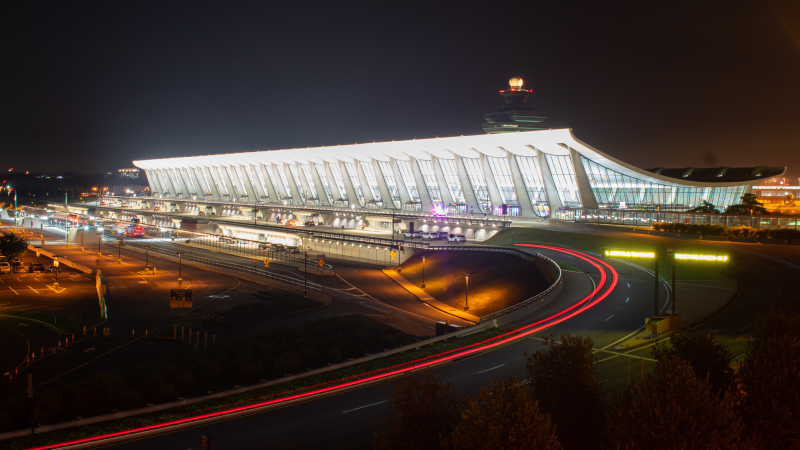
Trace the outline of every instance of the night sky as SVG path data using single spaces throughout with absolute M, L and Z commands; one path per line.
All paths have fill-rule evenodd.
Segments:
M 73 171 L 91 173 L 133 166 L 131 160 L 481 133 L 482 116 L 502 103 L 498 93 L 512 76 L 520 76 L 535 93 L 529 102 L 549 115 L 550 128 L 571 127 L 578 138 L 600 150 L 639 167 L 786 166 L 793 185 L 800 174 L 800 1 L 703 0 L 658 2 L 628 1 L 425 2 L 340 2 L 6 1 L 0 5 L 3 65 L 0 74 L 0 167 L 39 172 Z

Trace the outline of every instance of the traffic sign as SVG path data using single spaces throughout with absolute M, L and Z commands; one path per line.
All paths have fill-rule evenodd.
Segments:
M 395 260 L 396 254 L 397 253 L 393 250 L 390 252 L 391 260 Z
M 170 306 L 172 308 L 192 308 L 192 291 L 187 289 L 171 289 Z
M 265 258 L 264 261 L 264 266 L 265 268 L 269 266 L 270 260 L 267 258 Z
M 319 259 L 318 261 L 318 265 L 321 266 L 323 266 L 325 264 L 323 259 Z

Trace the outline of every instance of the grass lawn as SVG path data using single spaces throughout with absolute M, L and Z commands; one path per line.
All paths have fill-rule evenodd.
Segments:
M 571 249 L 600 254 L 604 248 L 624 249 L 640 251 L 648 251 L 665 252 L 668 247 L 647 238 L 632 236 L 628 238 L 622 238 L 557 230 L 559 231 L 529 228 L 514 228 L 514 243 L 544 244 L 565 247 Z M 727 268 L 728 263 L 721 263 L 682 261 L 677 266 L 676 278 L 682 280 L 717 280 L 730 278 Z M 680 242 L 675 244 L 674 250 L 687 253 L 698 253 L 707 254 L 711 253 L 708 247 L 690 242 Z M 503 230 L 483 243 L 489 246 L 511 246 L 511 230 Z M 626 260 L 652 271 L 655 265 L 652 259 L 631 258 Z M 664 258 L 659 264 L 659 276 L 665 279 L 671 278 L 671 269 Z
M 34 320 L 45 323 L 52 326 L 65 334 L 76 333 L 82 333 L 84 326 L 87 330 L 103 321 L 99 316 L 94 316 L 90 317 L 78 315 L 59 315 L 41 312 L 24 310 L 5 309 L 1 312 L 5 315 L 25 318 Z
M 176 321 L 180 334 L 180 327 L 191 328 L 195 331 L 208 332 L 272 317 L 295 313 L 321 307 L 325 305 L 324 303 L 304 297 L 300 295 L 274 289 L 265 289 L 254 294 L 252 301 L 235 305 L 226 310 L 212 313 L 199 313 L 182 316 Z M 171 325 L 160 330 L 156 335 L 172 337 L 173 327 Z
M 469 274 L 469 313 L 480 316 L 506 308 L 540 293 L 548 287 L 546 281 L 533 264 L 509 254 L 490 252 L 447 251 L 441 252 L 417 252 L 401 265 L 402 269 L 401 275 L 416 286 L 422 286 L 422 256 L 426 256 L 425 269 L 425 291 L 434 298 L 453 307 L 464 307 L 466 287 L 464 274 Z

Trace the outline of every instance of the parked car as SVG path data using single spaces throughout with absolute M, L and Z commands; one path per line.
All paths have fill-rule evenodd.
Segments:
M 198 216 L 204 216 L 207 214 L 203 211 L 199 211 L 198 214 Z
M 404 237 L 408 238 L 412 238 L 413 237 L 413 233 L 411 231 L 407 231 L 403 233 Z
M 435 240 L 442 239 L 440 238 L 447 236 L 445 235 L 447 234 L 436 231 L 432 232 L 429 232 L 423 233 L 422 238 L 425 239 Z
M 411 237 L 414 238 L 421 238 L 422 236 L 422 232 L 420 231 L 413 231 Z
M 46 271 L 45 267 L 42 264 L 38 263 L 31 263 L 28 268 L 28 272 L 31 273 L 45 273 Z
M 271 247 L 271 244 L 267 243 L 259 243 L 258 246 L 259 249 L 267 249 Z
M 465 235 L 455 234 L 449 234 L 448 238 L 448 242 L 463 243 L 467 242 L 466 241 L 466 237 Z
M 26 267 L 22 265 L 14 265 L 13 267 L 12 265 L 13 271 L 13 273 L 28 273 L 28 271 Z
M 60 272 L 58 273 L 62 272 L 62 268 L 59 266 L 51 265 L 46 268 L 47 272 L 51 273 Z
M 314 226 L 317 224 L 313 221 L 306 221 L 305 224 L 305 226 Z
M 10 264 L 8 262 L 2 261 L 4 262 L 0 262 L 0 273 L 11 273 L 12 269 Z

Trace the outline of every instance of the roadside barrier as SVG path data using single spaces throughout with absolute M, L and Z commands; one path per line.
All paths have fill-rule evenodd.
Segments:
M 514 248 L 481 246 L 454 247 L 448 246 L 440 246 L 438 247 L 430 247 L 430 250 L 443 251 L 478 251 L 507 253 L 532 263 L 546 278 L 550 286 L 545 290 L 536 295 L 509 307 L 481 317 L 481 323 L 499 318 L 503 322 L 509 322 L 532 312 L 548 303 L 560 293 L 563 287 L 561 279 L 562 271 L 556 262 L 540 254 L 531 254 Z

